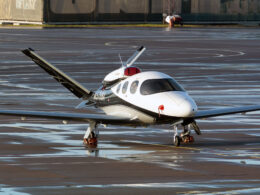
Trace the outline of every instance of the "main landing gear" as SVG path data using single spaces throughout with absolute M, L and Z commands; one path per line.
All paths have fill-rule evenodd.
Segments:
M 89 126 L 84 136 L 83 143 L 88 147 L 93 148 L 97 147 L 98 141 L 98 131 L 95 130 L 97 126 L 98 125 L 94 122 L 91 122 L 90 121 Z
M 177 125 L 174 125 L 174 132 L 173 143 L 176 147 L 181 146 L 179 145 L 183 142 L 184 143 L 192 143 L 194 142 L 194 138 L 195 137 L 191 136 L 190 125 L 183 126 L 183 131 L 179 136 L 178 134 L 178 130 Z

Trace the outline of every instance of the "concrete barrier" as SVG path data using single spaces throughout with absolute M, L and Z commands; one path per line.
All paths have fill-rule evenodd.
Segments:
M 5 1 L 0 1 L 0 20 L 8 22 L 8 21 L 25 22 L 29 22 L 42 23 L 43 21 L 43 1 L 41 0 L 3 0 Z

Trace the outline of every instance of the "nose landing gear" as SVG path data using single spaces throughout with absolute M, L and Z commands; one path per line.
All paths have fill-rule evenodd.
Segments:
M 190 126 L 191 125 L 184 126 L 184 130 L 183 131 L 180 135 L 179 137 L 178 132 L 178 130 L 176 124 L 174 127 L 174 134 L 173 143 L 176 147 L 180 146 L 181 141 L 182 142 L 186 144 L 189 143 L 193 143 L 195 141 L 193 136 L 191 135 Z

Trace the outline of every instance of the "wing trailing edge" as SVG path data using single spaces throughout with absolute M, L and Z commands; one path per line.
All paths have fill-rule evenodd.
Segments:
M 30 58 L 38 65 L 49 74 L 57 81 L 60 83 L 70 91 L 76 96 L 79 98 L 88 99 L 92 94 L 92 92 L 73 79 L 53 65 L 34 52 L 34 50 L 30 48 L 26 49 L 21 51 Z

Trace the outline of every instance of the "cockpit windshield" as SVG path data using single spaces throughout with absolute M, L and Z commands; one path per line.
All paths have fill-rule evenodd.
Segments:
M 142 95 L 149 95 L 157 93 L 165 92 L 170 91 L 186 91 L 173 79 L 151 79 L 143 82 L 140 88 L 140 91 Z

